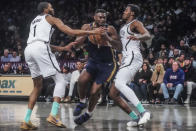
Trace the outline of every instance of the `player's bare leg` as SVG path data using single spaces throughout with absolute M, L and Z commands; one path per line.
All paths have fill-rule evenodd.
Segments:
M 34 78 L 33 79 L 34 88 L 30 95 L 29 100 L 27 112 L 25 117 L 24 122 L 23 121 L 20 128 L 26 130 L 34 130 L 38 128 L 32 124 L 30 120 L 30 119 L 32 112 L 33 109 L 36 102 L 38 96 L 41 91 L 42 87 L 43 79 L 40 75 L 40 77 Z
M 78 80 L 78 89 L 80 100 L 80 102 L 76 107 L 74 111 L 73 115 L 76 116 L 80 115 L 83 109 L 86 108 L 87 104 L 86 106 L 86 94 L 88 87 L 87 89 L 89 82 L 90 82 L 92 77 L 91 77 L 90 73 L 89 73 L 85 70 L 83 70 Z
M 75 123 L 79 125 L 83 124 L 85 122 L 90 119 L 90 118 L 92 115 L 94 109 L 98 101 L 99 97 L 99 92 L 101 88 L 102 84 L 98 84 L 95 82 L 94 82 L 91 89 L 89 103 L 88 107 L 87 112 L 86 112 L 82 115 L 74 120 Z
M 90 93 L 90 97 L 89 101 L 88 112 L 91 113 L 92 113 L 92 112 L 94 109 L 98 101 L 99 97 L 99 92 L 102 86 L 102 84 L 98 84 L 95 82 L 94 82 Z

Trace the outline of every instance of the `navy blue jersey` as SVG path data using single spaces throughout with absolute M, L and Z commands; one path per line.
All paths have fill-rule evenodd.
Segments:
M 114 52 L 112 48 L 111 50 L 111 47 L 106 46 L 102 46 L 98 47 L 97 45 L 93 44 L 89 41 L 89 42 L 86 48 L 89 54 L 89 58 L 90 58 L 98 62 L 100 61 L 101 62 L 112 62 L 114 58 Z
M 103 62 L 110 62 L 114 61 L 114 56 L 115 58 L 114 52 L 112 48 L 108 46 L 100 46 L 97 44 L 93 44 L 88 38 L 87 46 L 86 48 L 89 54 L 89 58 L 90 58 L 98 62 L 98 61 Z M 93 29 L 93 24 L 94 23 L 90 24 L 91 29 Z
M 114 51 L 111 47 L 107 46 L 99 46 L 96 42 L 98 41 L 93 41 L 95 42 L 94 44 L 92 43 L 93 39 L 92 40 L 88 39 L 88 42 L 86 48 L 88 52 L 89 56 L 88 61 L 86 67 L 85 67 L 87 72 L 88 72 L 93 76 L 94 80 L 97 84 L 102 84 L 106 82 L 110 82 L 114 77 L 117 69 L 117 64 L 115 58 Z M 91 25 L 90 24 L 92 30 L 93 28 L 92 23 Z M 94 37 L 93 35 L 92 39 Z M 99 40 L 98 42 L 100 42 Z

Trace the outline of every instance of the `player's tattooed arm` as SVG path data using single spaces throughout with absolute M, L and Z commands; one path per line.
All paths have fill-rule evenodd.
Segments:
M 113 26 L 109 26 L 108 29 L 109 30 L 101 35 L 109 42 L 109 45 L 110 43 L 112 47 L 117 50 L 120 51 L 122 50 L 122 45 L 116 30 Z M 111 35 L 108 34 L 109 32 L 110 34 Z
M 89 35 L 90 34 L 100 34 L 104 32 L 104 29 L 103 28 L 99 28 L 94 30 L 89 31 L 87 30 L 83 30 L 73 29 L 66 25 L 58 18 L 53 17 L 49 15 L 45 17 L 47 18 L 46 19 L 51 25 L 55 25 L 58 29 L 66 34 L 73 36 Z
M 134 36 L 132 35 L 127 38 L 134 40 L 139 40 L 144 41 L 150 39 L 150 33 L 148 31 L 143 25 L 140 21 L 135 21 L 132 25 L 134 26 L 131 28 L 135 28 L 140 34 L 139 36 Z

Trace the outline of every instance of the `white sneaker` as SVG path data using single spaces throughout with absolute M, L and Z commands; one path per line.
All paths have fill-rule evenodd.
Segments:
M 139 120 L 138 125 L 140 125 L 144 124 L 148 122 L 149 119 L 150 121 L 150 116 L 151 116 L 150 112 L 146 111 L 143 113 L 142 114 Z
M 190 103 L 190 99 L 187 98 L 184 102 L 184 104 L 189 104 Z
M 133 121 L 133 120 L 127 123 L 128 128 L 129 127 L 134 127 L 138 126 L 138 121 Z

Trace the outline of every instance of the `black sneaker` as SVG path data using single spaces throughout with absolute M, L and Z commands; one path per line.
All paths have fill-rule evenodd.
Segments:
M 102 102 L 97 105 L 99 106 L 107 106 L 107 101 L 102 101 Z
M 170 104 L 177 104 L 178 103 L 176 99 L 174 98 L 172 98 L 170 102 Z
M 73 115 L 76 116 L 80 115 L 83 109 L 87 107 L 86 103 L 82 103 L 80 102 L 76 107 L 74 111 Z
M 89 120 L 91 117 L 88 113 L 84 113 L 84 114 L 74 120 L 75 123 L 79 125 L 80 125 Z
M 169 98 L 165 99 L 164 103 L 167 104 L 169 104 Z

